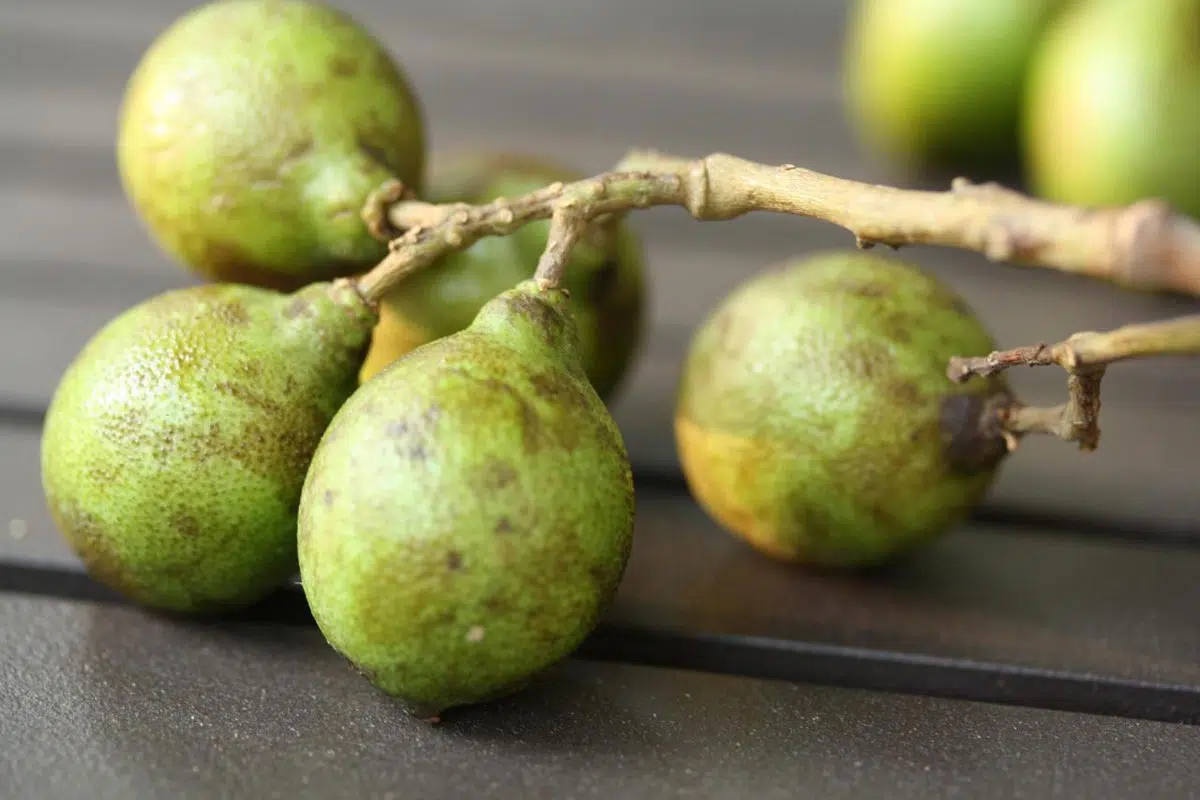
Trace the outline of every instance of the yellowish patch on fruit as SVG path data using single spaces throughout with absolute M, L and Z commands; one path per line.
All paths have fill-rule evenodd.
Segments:
M 777 559 L 790 562 L 802 562 L 804 550 L 799 540 L 783 541 L 784 531 L 774 521 L 764 516 L 764 510 L 747 501 L 757 495 L 751 490 L 763 477 L 753 466 L 772 462 L 775 458 L 768 443 L 719 431 L 708 430 L 681 416 L 676 416 L 674 425 L 679 459 L 694 498 L 719 524 L 763 553 Z
M 371 346 L 360 373 L 360 381 L 364 383 L 390 364 L 414 349 L 438 337 L 398 313 L 388 304 L 384 303 L 379 306 L 379 321 L 373 333 Z

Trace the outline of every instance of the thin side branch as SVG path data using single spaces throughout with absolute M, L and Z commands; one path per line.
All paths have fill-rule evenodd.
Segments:
M 1043 267 L 1146 289 L 1167 290 L 1200 295 L 1200 225 L 1156 200 L 1145 200 L 1126 207 L 1086 209 L 1040 201 L 994 184 L 974 185 L 960 178 L 945 192 L 908 190 L 847 180 L 789 165 L 765 165 L 718 152 L 694 161 L 647 151 L 633 151 L 613 171 L 568 184 L 557 183 L 518 198 L 504 198 L 478 206 L 458 204 L 436 207 L 400 199 L 383 209 L 389 196 L 384 190 L 363 213 L 379 234 L 405 233 L 391 241 L 391 253 L 359 283 L 361 292 L 376 300 L 410 273 L 485 236 L 506 235 L 532 221 L 550 218 L 558 208 L 571 208 L 573 216 L 582 221 L 651 206 L 681 205 L 697 220 L 730 220 L 756 210 L 812 217 L 835 224 L 853 233 L 859 246 L 927 244 L 976 251 L 995 261 Z M 559 247 L 552 238 L 547 249 Z
M 1041 344 L 994 352 L 982 357 L 955 357 L 950 360 L 946 374 L 952 381 L 963 382 L 974 376 L 988 376 L 1019 365 L 1038 366 L 1058 365 L 1068 372 L 1068 402 L 1050 409 L 1015 405 L 1005 410 L 1001 423 L 1003 428 L 1016 436 L 1032 433 L 1050 434 L 1067 441 L 1076 441 L 1083 451 L 1095 450 L 1099 442 L 1100 387 L 1107 365 L 1124 360 L 1154 356 L 1200 355 L 1200 313 L 1162 321 L 1127 325 L 1107 332 L 1080 332 L 1054 345 Z
M 588 218 L 576 212 L 573 204 L 563 202 L 556 207 L 552 215 L 546 248 L 540 258 L 534 276 L 541 288 L 557 287 L 560 283 L 574 246 L 582 239 L 588 228 Z

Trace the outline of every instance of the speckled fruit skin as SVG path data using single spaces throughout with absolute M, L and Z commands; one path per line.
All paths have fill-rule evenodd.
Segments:
M 64 373 L 46 416 L 41 449 L 42 482 L 48 507 L 62 533 L 94 578 L 142 605 L 170 612 L 205 615 L 255 603 L 296 571 L 296 510 L 311 455 L 332 416 L 356 386 L 356 375 L 376 316 L 350 286 L 318 284 L 289 296 L 256 287 L 208 284 L 162 294 L 126 311 L 97 332 Z
M 359 214 L 368 194 L 391 177 L 421 191 L 426 147 L 422 111 L 405 75 L 381 44 L 345 14 L 323 4 L 296 0 L 216 0 L 182 15 L 151 44 L 128 81 L 120 112 L 116 155 L 125 192 L 155 241 L 174 258 L 204 278 L 289 290 L 310 282 L 363 272 L 386 254 L 386 245 L 370 236 Z
M 549 221 L 538 221 L 520 229 L 510 236 L 485 238 L 405 280 L 381 305 L 381 320 L 361 375 L 364 381 L 412 348 L 466 328 L 482 306 L 493 297 L 533 274 L 548 239 Z M 581 355 L 586 373 L 603 400 L 612 402 L 637 355 L 641 342 L 647 303 L 643 250 L 640 240 L 627 223 L 621 223 L 609 243 L 601 246 L 585 241 L 576 246 L 563 278 L 580 338 Z M 585 176 L 542 158 L 502 152 L 472 152 L 447 158 L 444 165 L 431 173 L 426 197 L 435 202 L 484 203 L 500 197 L 520 196 L 558 181 L 569 182 Z
M 421 718 L 515 692 L 540 673 L 572 652 L 592 629 L 618 588 L 630 552 L 635 508 L 631 469 L 622 437 L 582 369 L 567 300 L 559 290 L 540 291 L 529 280 L 489 301 L 469 328 L 416 349 L 364 384 L 338 413 L 318 449 L 304 488 L 300 511 L 299 548 L 301 579 L 313 616 L 328 642 L 374 684 Z
M 976 437 L 977 427 L 962 425 L 976 401 L 1009 395 L 1002 375 L 955 385 L 945 375 L 951 356 L 986 354 L 995 348 L 992 340 L 960 297 L 912 265 L 864 253 L 827 252 L 792 260 L 751 278 L 729 295 L 696 332 L 683 366 L 675 417 L 676 442 L 685 476 L 696 499 L 716 521 L 763 552 L 782 560 L 832 568 L 868 567 L 883 563 L 946 531 L 983 497 L 1006 450 L 998 437 Z
M 1019 164 L 1021 101 L 1029 62 L 1042 33 L 1064 0 L 857 0 L 850 14 L 843 61 L 848 114 L 860 140 L 872 151 L 907 170 L 961 171 L 967 169 L 996 171 Z
M 1184 213 L 1200 217 L 1200 35 L 1200 0 L 1094 0 L 1071 7 L 1052 27 L 1038 53 L 1030 75 L 1024 135 L 1030 184 L 1037 194 L 1056 201 L 1088 206 L 1124 204 L 1151 197 L 1165 198 Z

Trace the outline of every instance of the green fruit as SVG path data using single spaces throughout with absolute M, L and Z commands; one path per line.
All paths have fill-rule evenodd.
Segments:
M 362 385 L 333 420 L 314 458 L 300 505 L 299 555 L 302 584 L 315 620 L 329 643 L 364 675 L 413 714 L 427 718 L 453 707 L 481 702 L 515 692 L 548 667 L 570 654 L 588 635 L 618 588 L 631 549 L 634 500 L 631 469 L 622 436 L 583 371 L 567 298 L 561 290 L 542 290 L 527 280 L 486 304 L 469 328 L 417 348 Z
M 1127 204 L 1148 197 L 1164 198 L 1188 215 L 1200 216 L 1200 38 L 1200 0 L 1094 0 L 1075 6 L 1052 27 L 1036 59 L 1030 76 L 1025 135 L 1031 186 L 1036 193 L 1051 200 L 1086 206 Z
M 843 58 L 848 113 L 860 139 L 871 150 L 908 169 L 992 170 L 1013 165 L 1018 157 L 1021 98 L 1029 61 L 1043 30 L 1065 0 L 858 0 L 851 13 Z
M 695 498 L 716 521 L 763 552 L 787 561 L 830 567 L 863 567 L 881 564 L 941 534 L 967 514 L 986 493 L 1007 450 L 1001 437 L 984 423 L 986 407 L 1010 401 L 1003 376 L 952 383 L 945 374 L 951 356 L 987 354 L 995 344 L 961 298 L 912 265 L 863 253 L 829 252 L 790 261 L 750 279 L 728 296 L 696 332 L 683 367 L 675 417 L 676 444 L 684 473 Z
M 365 381 L 412 348 L 466 328 L 483 305 L 502 291 L 532 276 L 548 239 L 549 221 L 537 221 L 503 237 L 485 237 L 467 249 L 444 257 L 436 264 L 406 279 L 381 302 L 380 322 L 361 377 Z M 621 222 L 605 240 L 577 244 L 565 271 L 563 285 L 570 292 L 570 307 L 575 318 L 585 371 L 602 399 L 612 400 L 640 347 L 646 302 L 643 254 L 639 239 L 627 224 Z M 476 153 L 457 157 L 431 177 L 426 197 L 434 202 L 485 203 L 500 197 L 517 197 L 558 181 L 569 182 L 585 177 L 544 159 L 504 153 Z
M 422 113 L 406 76 L 380 43 L 344 13 L 318 3 L 301 0 L 215 0 L 184 14 L 154 41 L 129 79 L 120 112 L 117 148 L 118 163 L 125 192 L 155 240 L 169 254 L 204 278 L 290 290 L 307 283 L 363 272 L 386 254 L 386 244 L 372 238 L 359 214 L 369 193 L 391 178 L 420 191 L 426 151 Z
M 142 605 L 171 612 L 204 613 L 230 610 L 256 602 L 295 573 L 296 510 L 310 458 L 329 420 L 352 391 L 375 317 L 354 288 L 341 283 L 313 285 L 288 296 L 254 286 L 208 284 L 161 294 L 117 316 L 88 342 L 62 377 L 46 416 L 41 449 L 42 480 L 48 507 L 60 530 L 94 578 Z

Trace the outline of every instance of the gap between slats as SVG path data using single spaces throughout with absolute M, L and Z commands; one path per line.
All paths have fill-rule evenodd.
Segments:
M 725 635 L 708 635 L 602 622 L 572 657 L 581 659 L 662 667 L 736 676 L 807 683 L 1186 724 L 1200 724 L 1200 687 L 1140 681 L 885 650 L 866 649 L 800 641 Z M 129 605 L 126 601 L 79 572 L 29 565 L 0 562 L 0 591 L 89 602 Z M 227 624 L 256 623 L 305 626 L 314 624 L 301 591 L 291 586 Z

